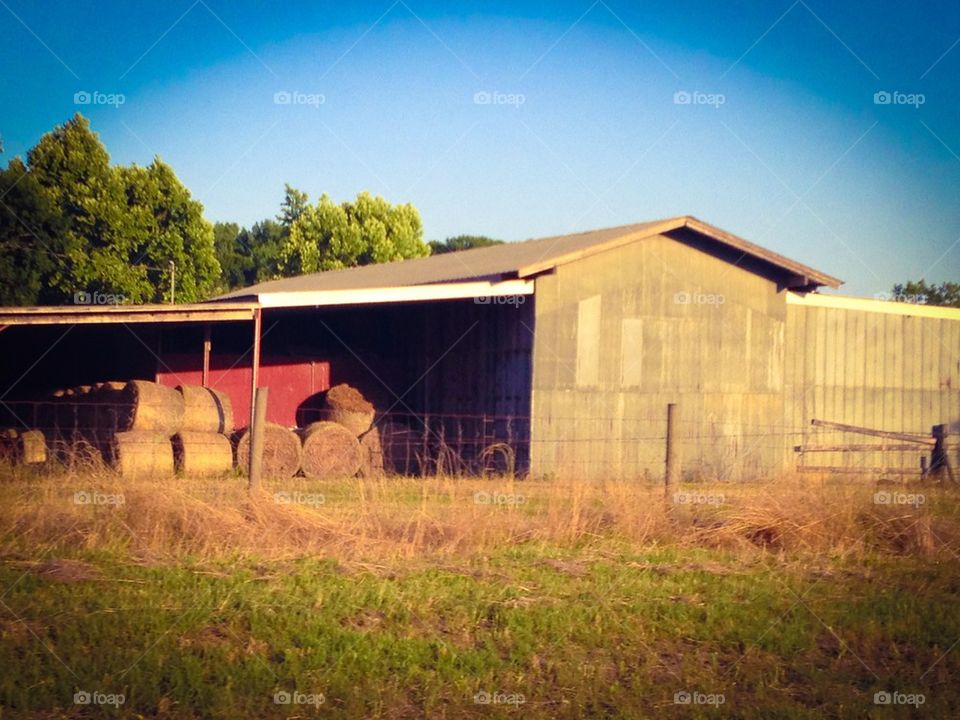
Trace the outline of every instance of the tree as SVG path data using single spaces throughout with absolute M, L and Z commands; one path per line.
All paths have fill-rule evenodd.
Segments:
M 490 238 L 486 236 L 468 235 L 457 235 L 459 236 L 449 237 L 442 241 L 433 240 L 428 243 L 433 255 L 470 249 L 480 247 L 486 247 L 503 244 L 503 241 Z
M 943 282 L 939 285 L 933 284 L 928 284 L 923 280 L 918 281 L 908 281 L 904 284 L 893 285 L 892 294 L 894 300 L 941 306 L 947 306 L 960 308 L 960 283 L 952 282 Z
M 171 167 L 157 158 L 147 168 L 132 166 L 119 169 L 129 204 L 129 211 L 135 224 L 131 227 L 136 274 L 147 278 L 148 284 L 142 287 L 132 284 L 131 289 L 139 290 L 144 301 L 171 301 L 171 272 L 175 272 L 175 298 L 181 302 L 194 302 L 207 298 L 216 287 L 221 271 L 215 252 L 213 227 L 203 216 L 202 206 L 179 181 Z
M 245 230 L 241 231 L 238 241 L 250 258 L 250 267 L 245 285 L 251 284 L 281 277 L 282 262 L 281 257 L 281 250 L 289 235 L 289 230 L 280 223 L 270 219 L 266 219 L 254 224 L 250 231 Z
M 0 170 L 0 305 L 34 305 L 44 302 L 59 302 L 62 298 L 58 292 L 54 298 L 46 286 L 46 281 L 56 268 L 63 250 L 63 229 L 61 219 L 23 162 L 15 157 L 4 170 Z
M 364 192 L 358 195 L 355 201 L 336 204 L 324 193 L 316 205 L 308 205 L 291 225 L 289 235 L 283 242 L 280 253 L 282 275 L 292 275 L 427 256 L 431 250 L 422 240 L 422 223 L 418 212 L 412 204 L 393 205 L 381 197 Z
M 293 188 L 288 182 L 285 186 L 284 200 L 281 205 L 281 212 L 277 217 L 277 221 L 284 226 L 288 228 L 299 218 L 309 205 L 308 194 L 295 188 Z
M 242 229 L 235 223 L 216 222 L 214 226 L 214 243 L 216 255 L 221 268 L 221 290 L 229 290 L 245 285 L 247 281 L 247 274 L 253 265 L 249 253 L 243 253 L 243 246 L 238 239 Z
M 214 248 L 212 227 L 203 217 L 202 205 L 194 200 L 170 167 L 157 158 L 148 166 L 112 167 L 106 150 L 83 116 L 78 114 L 43 137 L 27 154 L 26 164 L 15 158 L 4 172 L 3 183 L 17 183 L 2 207 L 5 214 L 0 220 L 0 268 L 28 267 L 26 288 L 17 297 L 6 297 L 17 302 L 61 302 L 80 293 L 113 294 L 133 303 L 170 300 L 170 261 L 176 264 L 178 301 L 187 302 L 202 299 L 213 290 L 220 271 Z M 29 230 L 35 242 L 24 241 L 23 229 Z

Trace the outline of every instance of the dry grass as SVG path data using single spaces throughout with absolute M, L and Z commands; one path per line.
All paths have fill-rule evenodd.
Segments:
M 873 484 L 813 482 L 796 477 L 782 477 L 768 483 L 680 486 L 690 503 L 665 498 L 662 487 L 637 482 L 519 481 L 510 479 L 370 478 L 322 482 L 298 479 L 269 483 L 261 493 L 249 496 L 242 478 L 204 479 L 166 478 L 124 481 L 108 475 L 33 477 L 23 475 L 0 481 L 0 550 L 5 556 L 25 548 L 124 550 L 140 557 L 214 556 L 223 555 L 274 558 L 321 555 L 363 562 L 421 556 L 474 555 L 517 544 L 570 547 L 612 542 L 638 546 L 708 547 L 734 550 L 821 554 L 838 557 L 870 553 L 953 554 L 960 545 L 960 521 L 955 494 L 938 488 L 895 488 L 897 492 L 924 493 L 923 506 L 875 504 Z M 78 505 L 73 497 L 83 491 L 95 502 Z M 122 497 L 122 504 L 109 504 L 109 496 Z

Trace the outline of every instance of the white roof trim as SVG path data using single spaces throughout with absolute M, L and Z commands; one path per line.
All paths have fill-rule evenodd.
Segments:
M 530 280 L 510 280 L 496 283 L 484 282 L 443 283 L 411 286 L 291 292 L 262 293 L 256 296 L 262 308 L 314 307 L 346 305 L 360 305 L 474 298 L 483 305 L 485 299 L 532 295 L 534 291 L 534 282 Z
M 827 295 L 815 293 L 801 294 L 788 292 L 786 296 L 787 304 L 811 307 L 818 307 L 870 312 L 895 315 L 947 319 L 960 321 L 960 309 L 896 301 L 892 298 L 888 300 L 837 295 Z

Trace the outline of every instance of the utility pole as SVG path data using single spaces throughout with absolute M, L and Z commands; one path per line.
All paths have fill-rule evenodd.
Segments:
M 169 263 L 170 269 L 170 279 L 171 285 L 170 289 L 171 295 L 170 303 L 175 305 L 175 287 L 176 265 L 174 261 L 170 259 Z

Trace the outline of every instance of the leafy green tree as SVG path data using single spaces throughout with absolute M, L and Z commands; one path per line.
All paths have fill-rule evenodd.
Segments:
M 64 236 L 61 218 L 22 161 L 15 157 L 4 170 L 0 170 L 0 305 L 33 305 L 49 302 L 60 302 L 63 298 L 58 292 L 53 296 L 45 284 L 61 260 Z
M 206 298 L 216 289 L 221 270 L 215 252 L 213 226 L 204 218 L 202 205 L 191 197 L 170 166 L 156 158 L 147 168 L 135 166 L 119 168 L 129 205 L 129 212 L 135 223 L 132 229 L 135 244 L 132 249 L 138 280 L 142 273 L 141 268 L 146 270 L 147 285 L 130 285 L 146 301 L 171 301 L 171 272 L 175 272 L 175 299 L 180 302 L 196 302 Z M 176 268 L 169 267 L 172 260 Z
M 176 299 L 184 303 L 205 298 L 215 287 L 220 271 L 214 248 L 212 227 L 203 217 L 201 204 L 193 199 L 170 167 L 157 158 L 148 166 L 112 167 L 106 150 L 83 116 L 78 114 L 43 137 L 27 154 L 26 164 L 15 158 L 4 172 L 4 182 L 16 182 L 0 224 L 0 269 L 22 264 L 28 269 L 25 290 L 15 299 L 21 302 L 63 302 L 78 292 L 100 292 L 123 296 L 128 303 L 169 301 L 171 261 L 177 266 Z M 23 229 L 28 229 L 36 242 L 25 245 Z
M 897 284 L 893 286 L 892 293 L 894 300 L 906 301 L 939 306 L 960 307 L 960 283 L 952 282 L 945 282 L 938 284 L 928 284 L 923 280 L 918 281 L 909 281 L 904 284 Z
M 293 188 L 288 182 L 285 186 L 284 200 L 281 205 L 281 212 L 277 217 L 277 221 L 284 226 L 288 228 L 299 218 L 309 205 L 308 194 L 295 188 Z
M 254 224 L 250 231 L 242 230 L 238 242 L 251 259 L 247 276 L 246 284 L 252 284 L 280 277 L 282 264 L 281 253 L 283 245 L 289 236 L 289 229 L 280 223 L 270 219 L 266 219 Z
M 428 243 L 434 255 L 482 247 L 486 247 L 503 244 L 503 241 L 490 238 L 486 236 L 468 235 L 457 235 L 459 236 L 449 237 L 442 241 L 433 240 Z
M 427 256 L 431 250 L 422 240 L 422 223 L 418 212 L 412 204 L 393 205 L 381 197 L 364 192 L 358 195 L 355 201 L 336 204 L 324 193 L 317 204 L 308 206 L 293 223 L 280 251 L 281 275 L 291 275 L 336 269 Z
M 244 248 L 239 239 L 241 229 L 238 224 L 218 222 L 214 224 L 214 243 L 216 255 L 221 268 L 221 280 L 219 289 L 225 291 L 246 285 L 249 270 L 252 266 L 252 260 L 248 252 L 243 252 Z

